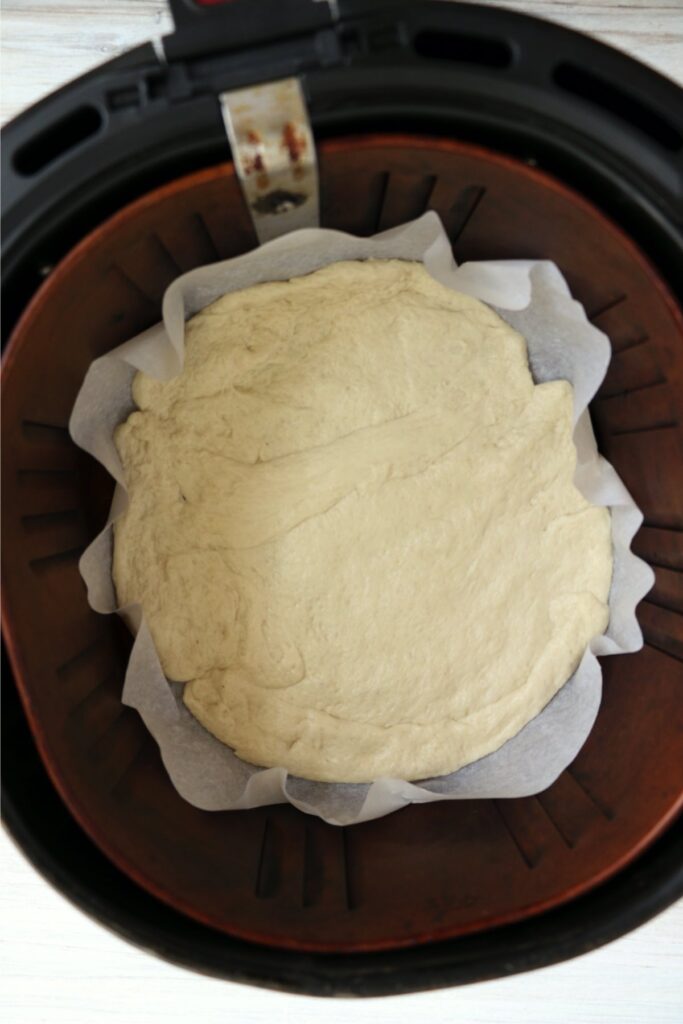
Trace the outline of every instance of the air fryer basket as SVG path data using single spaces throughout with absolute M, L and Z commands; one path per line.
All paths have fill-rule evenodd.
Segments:
M 322 4 L 297 4 L 287 11 L 289 35 L 275 22 L 268 44 L 244 15 L 253 48 L 230 53 L 219 29 L 242 15 L 239 1 L 229 11 L 189 21 L 166 45 L 166 69 L 144 48 L 74 85 L 9 126 L 5 290 L 18 317 L 6 352 L 3 377 L 4 629 L 12 672 L 40 757 L 77 824 L 65 816 L 33 753 L 18 705 L 10 704 L 11 736 L 5 748 L 9 821 L 18 838 L 51 877 L 116 927 L 171 956 L 216 973 L 319 991 L 392 991 L 486 976 L 565 956 L 617 934 L 675 896 L 683 884 L 674 858 L 675 816 L 683 800 L 682 619 L 683 454 L 678 416 L 683 383 L 683 320 L 671 290 L 680 260 L 681 119 L 673 87 L 609 50 L 537 22 L 467 5 L 379 3 L 364 15 L 342 5 L 340 22 L 320 23 Z M 287 806 L 218 814 L 197 811 L 176 795 L 138 715 L 119 702 L 130 639 L 116 619 L 91 612 L 77 569 L 78 556 L 106 518 L 112 481 L 70 441 L 65 425 L 89 361 L 159 319 L 160 299 L 170 279 L 193 266 L 248 250 L 256 241 L 233 170 L 216 138 L 217 92 L 253 80 L 302 72 L 319 149 L 323 225 L 367 235 L 434 208 L 442 217 L 458 260 L 521 256 L 554 258 L 591 317 L 613 340 L 614 361 L 592 411 L 599 442 L 646 514 L 634 547 L 655 569 L 657 584 L 639 611 L 647 644 L 639 654 L 604 661 L 604 701 L 595 729 L 571 768 L 535 799 L 415 805 L 380 821 L 338 830 Z M 581 92 L 583 52 L 608 80 L 617 70 L 632 86 L 629 126 L 613 92 L 593 109 Z M 75 878 L 74 858 L 51 843 L 28 808 L 33 790 L 72 840 L 90 883 Z M 93 864 L 122 891 L 122 907 L 111 907 Z M 544 80 L 537 45 L 555 54 Z M 16 771 L 21 757 L 34 767 L 25 780 Z M 60 150 L 69 122 L 77 141 Z M 224 933 L 221 957 L 212 945 Z

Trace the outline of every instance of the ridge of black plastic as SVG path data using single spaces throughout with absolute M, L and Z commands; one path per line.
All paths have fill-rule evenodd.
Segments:
M 162 40 L 167 61 L 185 60 L 220 52 L 224 53 L 310 33 L 332 24 L 334 8 L 325 0 L 236 0 L 208 6 L 200 6 L 189 0 L 169 0 L 176 31 Z

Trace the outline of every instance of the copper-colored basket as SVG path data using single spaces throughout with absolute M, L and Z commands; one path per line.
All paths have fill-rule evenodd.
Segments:
M 283 805 L 244 812 L 204 813 L 181 800 L 166 775 L 156 746 L 136 713 L 119 701 L 131 640 L 115 616 L 101 617 L 89 609 L 77 558 L 105 521 L 113 481 L 69 439 L 66 422 L 89 362 L 159 319 L 161 294 L 174 276 L 195 266 L 241 253 L 256 244 L 231 164 L 189 175 L 132 203 L 83 240 L 51 274 L 22 316 L 6 352 L 3 381 L 4 625 L 12 666 L 34 736 L 54 783 L 82 827 L 118 867 L 160 899 L 214 928 L 274 946 L 331 952 L 387 949 L 470 933 L 537 914 L 591 888 L 627 864 L 665 828 L 683 802 L 683 706 L 680 691 L 683 636 L 680 532 L 683 528 L 683 437 L 675 403 L 683 393 L 683 321 L 661 279 L 629 239 L 590 204 L 553 179 L 521 163 L 472 146 L 426 137 L 375 135 L 321 143 L 322 225 L 365 235 L 405 221 L 431 207 L 441 215 L 458 260 L 529 257 L 554 259 L 593 320 L 613 341 L 613 358 L 606 381 L 591 409 L 600 449 L 612 461 L 646 516 L 633 548 L 655 568 L 656 586 L 638 609 L 646 644 L 640 653 L 604 660 L 604 699 L 595 728 L 573 765 L 545 793 L 526 799 L 461 801 L 410 807 L 380 820 L 340 830 Z

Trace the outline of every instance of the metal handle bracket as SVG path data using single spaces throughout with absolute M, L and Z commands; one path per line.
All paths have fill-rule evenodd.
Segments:
M 237 172 L 258 238 L 261 243 L 297 229 L 319 226 L 319 194 L 316 152 L 307 108 L 300 82 L 295 77 L 220 94 L 220 105 Z

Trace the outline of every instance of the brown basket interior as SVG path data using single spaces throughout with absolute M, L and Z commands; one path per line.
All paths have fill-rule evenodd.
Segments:
M 584 891 L 623 866 L 663 829 L 681 805 L 683 749 L 683 574 L 683 452 L 677 402 L 683 392 L 683 330 L 680 315 L 656 274 L 626 237 L 581 198 L 534 169 L 486 151 L 442 140 L 393 136 L 370 136 L 321 144 L 322 225 L 366 235 L 434 208 L 442 217 L 458 259 L 542 257 L 555 260 L 594 322 L 611 336 L 613 362 L 592 412 L 601 449 L 616 467 L 646 516 L 633 548 L 654 567 L 658 581 L 638 612 L 647 642 L 639 654 L 603 659 L 604 699 L 595 729 L 574 763 L 546 792 L 528 799 L 450 802 L 410 807 L 381 820 L 339 830 L 284 805 L 243 812 L 209 813 L 192 808 L 176 794 L 137 712 L 123 707 L 119 699 L 131 639 L 115 617 L 101 617 L 88 607 L 77 558 L 105 521 L 113 486 L 104 471 L 72 444 L 65 426 L 89 361 L 158 320 L 163 290 L 179 272 L 253 248 L 256 241 L 230 164 L 188 176 L 137 201 L 90 235 L 55 269 L 29 307 L 8 346 L 3 377 L 4 588 L 5 634 L 25 707 L 51 777 L 80 823 L 117 865 L 157 896 L 214 927 L 272 944 L 338 951 L 393 947 L 479 930 L 541 911 Z

